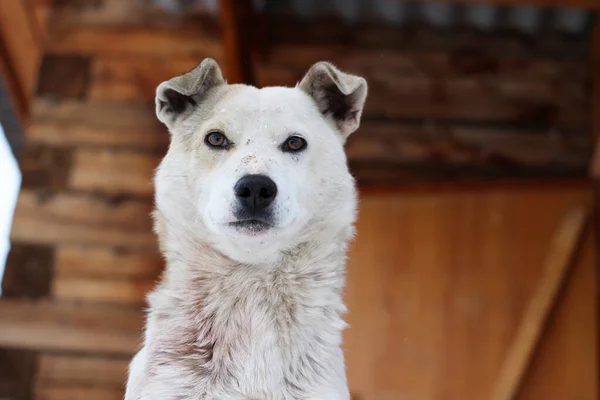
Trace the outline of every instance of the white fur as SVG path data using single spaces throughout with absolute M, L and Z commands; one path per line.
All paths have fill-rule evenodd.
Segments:
M 159 87 L 157 109 L 172 134 L 172 143 L 155 176 L 156 198 L 155 227 L 167 265 L 162 281 L 149 296 L 149 308 L 144 346 L 131 362 L 126 400 L 171 399 L 294 399 L 349 400 L 341 342 L 345 307 L 342 300 L 347 244 L 353 233 L 356 203 L 354 182 L 347 168 L 343 147 L 344 137 L 333 117 L 322 113 L 317 100 L 301 89 L 276 87 L 260 89 L 241 85 L 227 85 L 219 80 L 220 71 L 206 70 L 206 64 L 199 80 L 216 73 L 209 83 L 189 91 L 199 104 L 176 115 L 164 110 L 164 86 Z M 277 184 L 278 193 L 274 203 L 274 227 L 252 236 L 227 225 L 235 220 L 233 210 L 236 200 L 232 187 L 245 174 L 265 174 Z M 215 151 L 204 144 L 205 134 L 218 128 L 235 144 L 232 149 Z M 306 138 L 308 148 L 299 154 L 283 153 L 279 146 L 292 134 Z M 361 79 L 334 70 L 343 79 Z M 196 78 L 192 76 L 185 79 L 186 86 Z

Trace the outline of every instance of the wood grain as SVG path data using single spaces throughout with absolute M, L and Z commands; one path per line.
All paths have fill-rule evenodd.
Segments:
M 578 243 L 589 212 L 584 208 L 576 208 L 568 211 L 557 230 L 554 237 L 542 271 L 542 276 L 529 301 L 512 343 L 509 348 L 490 398 L 494 400 L 513 400 L 522 383 L 523 378 L 544 328 L 548 316 L 552 311 L 554 304 L 558 301 L 557 294 L 565 279 L 571 262 L 574 258 Z
M 156 87 L 162 82 L 189 71 L 202 61 L 201 57 L 189 55 L 165 58 L 161 57 L 97 57 L 93 64 L 89 99 L 95 101 L 139 101 L 154 102 Z
M 344 345 L 351 391 L 363 400 L 408 398 L 432 400 L 486 399 L 489 394 L 528 300 L 542 275 L 542 265 L 550 244 L 552 233 L 566 210 L 593 202 L 590 189 L 562 188 L 534 189 L 508 189 L 422 194 L 399 193 L 362 195 L 357 227 L 358 237 L 350 252 L 346 298 L 350 328 L 345 334 Z M 562 312 L 556 316 L 554 332 L 543 335 L 535 371 L 525 380 L 523 399 L 562 400 L 577 392 L 579 398 L 596 399 L 596 302 L 582 300 L 595 298 L 595 266 L 592 231 L 585 249 L 574 267 L 574 274 L 566 286 L 570 301 L 560 305 Z
M 98 196 L 62 193 L 51 195 L 25 190 L 20 193 L 15 214 L 11 238 L 16 242 L 39 244 L 67 244 L 72 243 L 155 248 L 156 241 L 151 229 L 150 213 L 152 208 L 152 202 L 122 198 L 109 199 Z
M 127 151 L 119 151 L 82 149 L 76 151 L 74 155 L 73 167 L 69 179 L 69 187 L 76 190 L 93 191 L 111 194 L 124 193 L 151 196 L 154 191 L 152 179 L 155 170 L 159 164 L 161 156 L 152 154 Z
M 36 80 L 38 65 L 39 60 L 41 56 L 41 44 L 38 40 L 37 33 L 30 17 L 30 11 L 24 1 L 1 0 L 0 3 L 0 46 L 8 59 L 10 66 L 10 70 L 14 72 L 20 94 L 28 104 L 31 102 L 33 86 Z
M 430 75 L 424 76 L 404 76 L 395 71 L 388 71 L 378 69 L 362 75 L 368 80 L 371 95 L 364 111 L 364 118 L 444 119 L 469 120 L 493 122 L 500 121 L 511 121 L 516 123 L 585 128 L 588 123 L 589 113 L 585 82 L 564 80 L 558 83 L 550 81 L 517 81 L 505 80 L 498 76 L 488 77 L 450 77 Z M 257 84 L 262 87 L 275 85 L 294 86 L 302 76 L 305 71 L 270 65 L 257 66 Z
M 45 353 L 40 355 L 38 364 L 37 381 L 39 385 L 44 386 L 58 385 L 63 386 L 75 386 L 75 385 L 103 387 L 108 388 L 122 388 L 125 382 L 130 359 L 126 357 L 105 357 Z
M 64 146 L 82 146 L 124 147 L 148 149 L 166 149 L 170 139 L 170 135 L 165 127 L 159 123 L 155 116 L 153 104 L 145 103 L 115 102 L 89 102 L 83 103 L 68 101 L 59 103 L 38 101 L 33 106 L 31 123 L 27 132 L 27 138 L 30 143 L 35 143 Z
M 37 399 L 50 400 L 122 400 L 124 396 L 124 389 L 111 389 L 80 386 L 63 387 L 59 386 L 54 386 L 38 385 L 35 389 L 35 395 Z
M 96 305 L 78 305 L 70 303 L 52 302 L 32 302 L 2 299 L 0 303 L 0 346 L 4 346 L 31 349 L 71 351 L 131 355 L 135 352 L 139 344 L 142 330 L 142 311 L 137 308 L 116 307 Z
M 574 7 L 595 10 L 600 9 L 600 4 L 594 0 L 528 0 L 525 2 L 522 0 L 444 0 L 445 2 L 456 3 L 471 3 L 491 5 L 506 5 L 510 6 L 531 5 L 542 7 L 557 7 L 561 8 L 568 7 Z M 426 2 L 431 0 L 417 0 L 422 2 Z
M 106 279 L 119 279 L 156 280 L 163 268 L 164 262 L 159 253 L 152 251 L 142 251 L 117 247 L 88 246 L 74 245 L 62 245 L 55 248 L 55 273 L 61 276 Z
M 173 56 L 195 56 L 200 59 L 208 56 L 218 58 L 222 57 L 222 45 L 216 36 L 203 30 L 201 26 L 183 26 L 179 28 L 162 27 L 100 26 L 87 25 L 75 26 L 67 25 L 54 27 L 49 33 L 46 39 L 46 50 L 53 53 L 71 53 L 91 55 L 140 56 L 166 57 Z
M 105 279 L 74 277 L 64 276 L 59 274 L 53 279 L 52 295 L 54 298 L 65 301 L 77 301 L 83 303 L 106 303 L 126 305 L 145 305 L 146 295 L 156 284 L 154 280 L 135 280 L 113 279 Z

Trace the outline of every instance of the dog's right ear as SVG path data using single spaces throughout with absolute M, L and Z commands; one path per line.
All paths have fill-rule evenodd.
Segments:
M 170 128 L 181 118 L 189 115 L 190 111 L 200 103 L 211 88 L 221 85 L 225 83 L 221 70 L 215 60 L 208 58 L 201 61 L 203 62 L 189 72 L 162 83 L 157 87 L 156 96 L 156 112 L 158 119 Z

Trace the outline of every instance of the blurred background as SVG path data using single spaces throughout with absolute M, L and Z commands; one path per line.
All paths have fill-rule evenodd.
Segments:
M 121 400 L 127 364 L 140 343 L 145 293 L 155 284 L 163 266 L 151 228 L 152 174 L 168 145 L 169 133 L 155 118 L 153 104 L 156 85 L 189 70 L 207 56 L 218 60 L 228 81 L 265 85 L 294 85 L 314 61 L 327 60 L 368 80 L 370 89 L 361 129 L 346 143 L 349 163 L 361 193 L 358 235 L 350 254 L 346 298 L 349 308 L 345 347 L 350 388 L 354 400 L 593 400 L 598 398 L 597 331 L 598 302 L 596 213 L 599 164 L 594 163 L 596 138 L 600 131 L 600 27 L 595 27 L 599 0 L 448 0 L 444 2 L 387 0 L 0 0 L 0 201 L 0 400 Z

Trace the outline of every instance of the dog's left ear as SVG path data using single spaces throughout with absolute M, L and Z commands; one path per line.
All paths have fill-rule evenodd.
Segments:
M 299 87 L 314 99 L 323 115 L 331 117 L 335 123 L 344 140 L 359 127 L 362 112 L 367 93 L 367 81 L 363 78 L 342 72 L 328 62 L 320 62 L 313 65 L 299 84 Z

